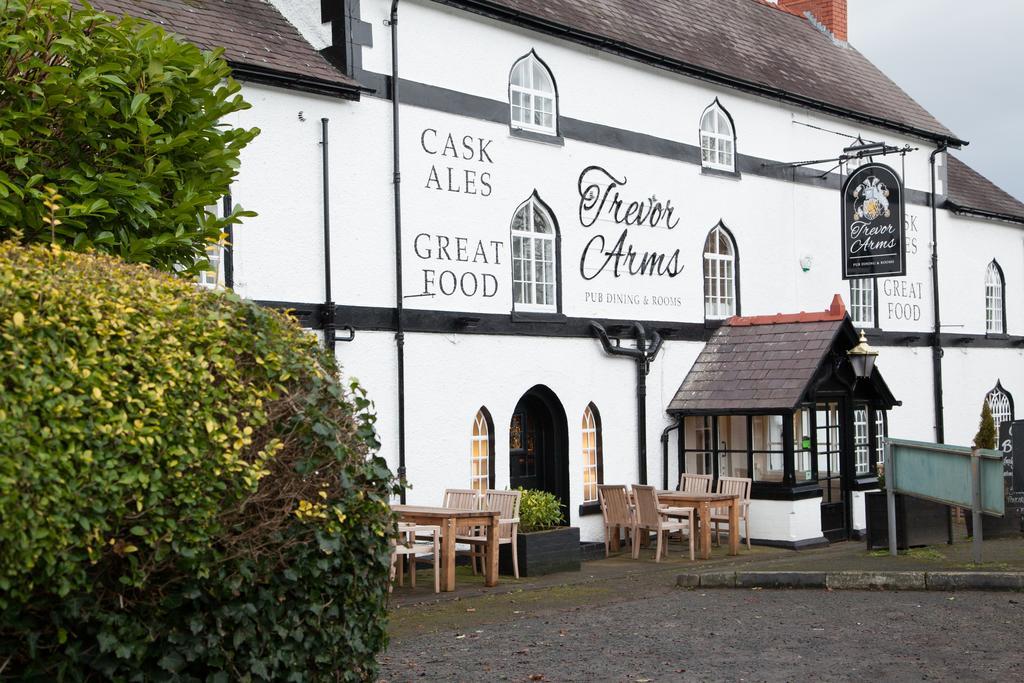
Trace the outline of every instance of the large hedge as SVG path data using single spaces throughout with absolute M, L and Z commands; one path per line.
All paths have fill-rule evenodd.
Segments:
M 339 385 L 333 359 L 284 315 L 112 258 L 7 242 L 0 246 L 0 678 L 160 680 L 357 680 L 374 675 L 374 657 L 384 645 L 392 475 L 375 450 L 371 405 L 357 384 Z
M 251 214 L 238 208 L 225 218 L 211 210 L 229 190 L 243 149 L 259 132 L 226 125 L 237 112 L 248 108 L 220 51 L 205 52 L 166 33 L 160 26 L 131 17 L 119 18 L 93 10 L 86 0 L 73 7 L 68 0 L 0 0 L 0 240 L 9 237 L 16 228 L 27 241 L 57 242 L 77 249 L 92 248 L 170 271 L 181 268 L 193 273 L 207 266 L 206 248 L 230 225 Z M 52 235 L 46 208 L 48 185 L 59 189 L 63 199 Z

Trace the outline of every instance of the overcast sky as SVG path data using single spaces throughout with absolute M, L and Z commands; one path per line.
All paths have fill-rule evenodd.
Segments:
M 1024 0 L 848 0 L 849 41 L 957 136 L 972 143 L 954 154 L 1009 193 L 1024 202 L 1024 32 Z

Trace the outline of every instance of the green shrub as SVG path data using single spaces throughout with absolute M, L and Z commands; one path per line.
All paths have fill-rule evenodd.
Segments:
M 522 492 L 519 518 L 520 520 L 518 530 L 524 533 L 552 528 L 560 524 L 564 520 L 559 499 L 554 494 L 545 491 L 526 489 L 520 489 Z
M 995 423 L 987 399 L 983 404 L 980 417 L 978 431 L 974 439 L 973 444 L 975 448 L 990 449 L 995 449 L 997 438 Z
M 335 362 L 286 316 L 115 258 L 0 242 L 0 670 L 0 678 L 164 680 L 356 680 L 373 676 L 375 654 L 384 647 L 391 514 L 386 500 L 396 490 L 386 463 L 371 454 L 376 445 L 370 404 L 357 383 L 347 390 L 337 381 Z
M 203 53 L 195 46 L 178 40 L 152 23 L 133 18 L 117 18 L 95 11 L 84 1 L 75 9 L 65 0 L 0 0 L 0 240 L 7 239 L 16 227 L 27 241 L 57 242 L 78 249 L 92 248 L 171 271 L 180 267 L 194 273 L 207 264 L 206 248 L 230 225 L 251 214 L 238 208 L 225 218 L 210 210 L 230 189 L 241 151 L 259 133 L 224 124 L 237 112 L 248 108 L 220 51 Z M 47 185 L 59 188 L 63 201 L 52 236 L 45 205 Z

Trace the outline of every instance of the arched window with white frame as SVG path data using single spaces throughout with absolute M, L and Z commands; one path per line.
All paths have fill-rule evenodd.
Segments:
M 557 93 L 554 79 L 550 71 L 533 50 L 517 61 L 512 68 L 509 79 L 509 96 L 511 125 L 513 129 L 519 129 L 547 135 L 557 135 Z
M 730 172 L 735 172 L 735 146 L 736 138 L 734 126 L 730 115 L 721 105 L 717 99 L 703 112 L 700 122 L 701 167 Z
M 518 207 L 513 217 L 511 229 L 512 254 L 513 306 L 515 310 L 529 312 L 558 312 L 558 236 L 557 225 L 550 210 L 535 192 L 532 196 Z
M 998 380 L 996 385 L 986 396 L 986 401 L 992 414 L 998 436 L 999 425 L 1003 422 L 1013 421 L 1014 417 L 1013 400 L 1011 395 L 1001 385 Z
M 739 310 L 738 297 L 738 257 L 734 239 L 721 221 L 708 235 L 704 246 L 703 259 L 705 318 L 709 320 L 722 320 L 737 314 Z
M 985 291 L 986 334 L 1004 334 L 1006 330 L 1005 309 L 1005 283 L 1002 270 L 997 261 L 993 260 L 989 264 L 986 272 Z
M 599 411 L 594 404 L 590 403 L 584 411 L 581 423 L 583 475 L 583 504 L 596 503 L 598 499 L 598 486 L 603 483 L 603 476 L 601 421 Z
M 472 433 L 471 446 L 471 469 L 470 480 L 471 488 L 481 493 L 485 493 L 490 488 L 494 488 L 494 433 L 493 422 L 489 412 L 485 407 L 481 407 L 475 416 Z

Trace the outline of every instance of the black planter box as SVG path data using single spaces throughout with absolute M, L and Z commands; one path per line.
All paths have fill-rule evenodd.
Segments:
M 538 576 L 558 572 L 579 571 L 581 558 L 579 527 L 560 527 L 550 530 L 517 534 L 518 561 L 520 576 Z M 499 570 L 501 574 L 513 575 L 513 568 L 511 546 L 501 545 L 499 557 Z
M 896 514 L 897 546 L 901 549 L 949 542 L 951 531 L 950 506 L 910 496 L 895 494 Z M 868 550 L 889 548 L 887 505 L 887 494 L 883 492 L 869 492 L 865 494 L 866 519 L 867 523 L 866 539 Z

